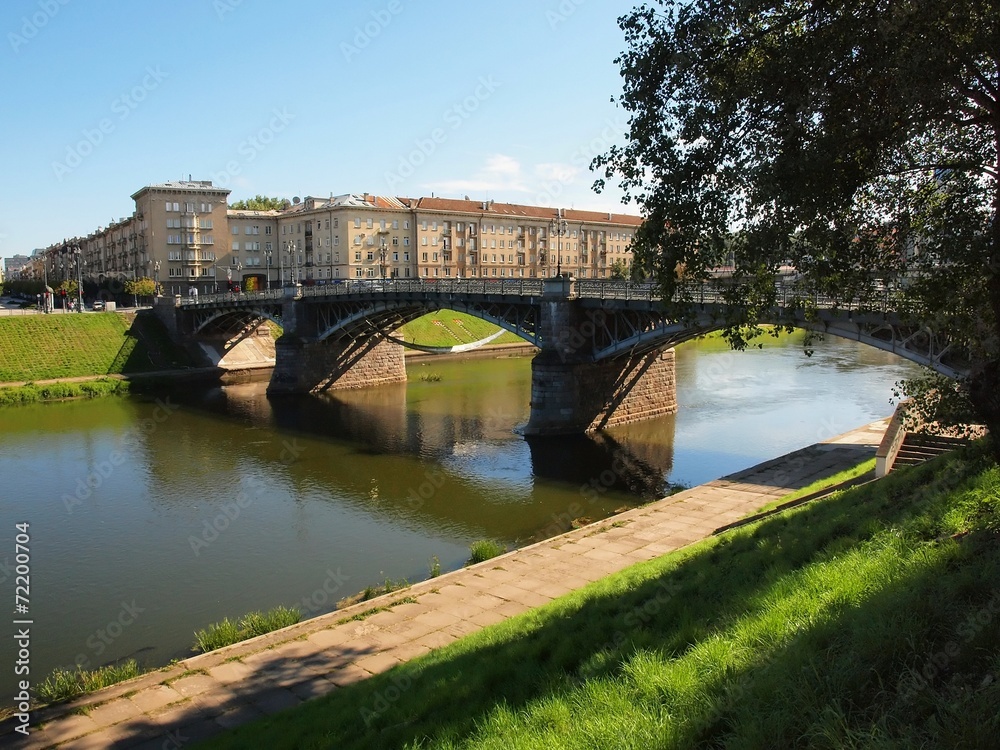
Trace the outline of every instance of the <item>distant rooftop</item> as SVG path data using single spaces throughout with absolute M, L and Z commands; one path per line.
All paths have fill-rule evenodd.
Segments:
M 156 184 L 152 184 L 144 187 L 134 193 L 131 197 L 134 199 L 145 191 L 152 190 L 163 190 L 178 191 L 201 192 L 207 190 L 218 192 L 222 192 L 228 195 L 231 191 L 225 188 L 214 186 L 211 180 L 201 180 L 197 181 L 191 180 L 180 180 Z

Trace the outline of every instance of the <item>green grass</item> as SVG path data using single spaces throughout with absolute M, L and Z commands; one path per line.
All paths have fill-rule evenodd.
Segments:
M 403 340 L 429 346 L 445 347 L 474 342 L 485 338 L 498 331 L 498 326 L 470 315 L 450 310 L 442 310 L 437 312 L 427 314 L 404 325 L 396 335 Z M 525 340 L 511 333 L 507 332 L 489 344 L 526 343 Z
M 634 567 L 379 675 L 211 741 L 209 747 L 340 748 L 605 748 L 782 747 L 841 748 L 994 747 L 1000 722 L 1000 469 L 980 446 L 795 509 Z
M 204 652 L 215 650 L 225 646 L 255 637 L 292 625 L 300 621 L 301 615 L 298 609 L 279 606 L 265 612 L 255 611 L 248 613 L 237 621 L 232 621 L 227 618 L 195 633 L 195 641 L 194 650 Z
M 138 676 L 143 673 L 135 659 L 130 659 L 118 664 L 105 666 L 95 670 L 86 670 L 78 669 L 74 671 L 56 669 L 43 681 L 34 687 L 35 696 L 41 703 L 50 704 L 65 701 L 80 695 L 92 692 Z
M 789 493 L 758 509 L 753 515 L 770 510 L 778 506 L 793 501 L 811 494 L 865 475 L 870 473 L 873 479 L 876 460 L 873 458 L 859 463 L 853 467 L 841 471 L 824 479 L 817 480 L 793 492 Z
M 495 540 L 488 539 L 474 541 L 470 546 L 470 556 L 466 564 L 471 565 L 485 561 L 503 554 L 506 552 L 506 547 L 501 543 Z
M 123 395 L 132 392 L 132 385 L 128 381 L 108 378 L 102 378 L 80 383 L 29 384 L 22 386 L 0 388 L 0 406 L 20 405 L 42 401 L 75 398 L 94 398 L 112 395 Z
M 407 588 L 411 585 L 407 579 L 394 580 L 386 578 L 382 584 L 368 586 L 362 591 L 354 595 L 347 597 L 338 601 L 337 606 L 339 610 L 355 604 L 365 601 L 399 590 Z

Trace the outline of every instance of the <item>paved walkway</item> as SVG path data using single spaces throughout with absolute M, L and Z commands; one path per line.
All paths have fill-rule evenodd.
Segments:
M 873 456 L 889 421 L 885 419 L 813 446 L 491 560 L 414 585 L 408 589 L 309 620 L 286 629 L 190 659 L 69 703 L 35 712 L 28 740 L 16 740 L 20 735 L 0 734 L 0 744 L 34 748 L 175 748 L 284 709 L 387 670 L 400 663 L 450 643 L 470 633 L 543 604 L 640 561 L 649 560 L 698 540 L 781 496 Z M 386 608 L 361 620 L 348 619 L 373 608 Z M 12 722 L 6 722 L 0 731 L 13 731 Z M 408 603 L 386 606 L 405 597 Z

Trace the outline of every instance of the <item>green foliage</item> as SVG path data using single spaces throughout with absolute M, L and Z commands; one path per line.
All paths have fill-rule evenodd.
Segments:
M 474 541 L 470 546 L 470 557 L 466 565 L 471 565 L 488 560 L 503 554 L 506 552 L 506 547 L 501 543 L 495 540 L 487 539 Z
M 96 691 L 114 684 L 139 676 L 142 672 L 137 662 L 133 658 L 118 664 L 110 665 L 94 670 L 81 670 L 69 671 L 57 668 L 43 681 L 34 687 L 34 693 L 40 702 L 50 704 L 65 701 L 80 695 Z
M 42 385 L 31 383 L 21 386 L 0 388 L 0 406 L 22 405 L 42 401 L 77 398 L 94 398 L 115 395 L 124 395 L 131 392 L 132 387 L 129 381 L 116 379 L 103 378 L 79 383 L 54 383 Z
M 156 293 L 156 284 L 154 280 L 149 278 L 141 277 L 140 278 L 125 280 L 124 289 L 127 294 L 139 297 L 153 297 Z
M 628 265 L 624 260 L 619 258 L 613 261 L 610 268 L 609 278 L 612 280 L 623 281 L 627 279 L 629 275 L 629 269 Z
M 441 575 L 441 564 L 439 559 L 437 555 L 431 557 L 431 563 L 429 573 L 429 577 L 433 578 L 437 577 Z
M 33 298 L 44 291 L 44 282 L 41 280 L 19 279 L 8 279 L 3 282 L 2 287 L 4 295 L 25 294 Z
M 1000 549 L 996 530 L 1000 515 L 1000 469 L 978 447 L 708 540 L 622 572 L 386 672 L 209 742 L 208 747 L 498 747 L 675 748 L 706 747 L 992 747 L 996 743 L 1000 659 Z
M 799 272 L 800 308 L 809 314 L 812 293 L 826 294 L 875 311 L 886 301 L 897 311 L 946 334 L 954 350 L 967 356 L 972 368 L 963 388 L 983 422 L 1000 430 L 1000 160 L 1000 87 L 997 80 L 997 10 L 994 3 L 933 0 L 905 4 L 781 2 L 764 7 L 752 2 L 662 0 L 639 7 L 619 20 L 628 46 L 617 60 L 625 82 L 620 104 L 630 116 L 627 142 L 594 159 L 604 178 L 620 181 L 628 199 L 638 202 L 646 219 L 633 244 L 637 262 L 652 268 L 667 297 L 677 296 L 676 315 L 692 313 L 694 298 L 679 282 L 711 279 L 713 267 L 735 265 L 725 335 L 739 349 L 760 332 L 756 324 L 775 306 L 777 270 L 788 263 Z
M 235 210 L 254 210 L 258 211 L 279 210 L 284 210 L 290 207 L 291 203 L 288 199 L 284 199 L 275 197 L 269 197 L 258 194 L 255 197 L 234 202 L 229 204 L 229 208 Z
M 218 649 L 228 645 L 252 638 L 295 624 L 301 620 L 301 614 L 298 609 L 279 606 L 266 612 L 254 611 L 246 614 L 238 621 L 232 621 L 227 618 L 195 633 L 194 651 L 206 652 Z

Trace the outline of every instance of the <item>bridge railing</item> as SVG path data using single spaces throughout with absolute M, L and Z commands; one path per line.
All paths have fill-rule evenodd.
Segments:
M 793 284 L 777 283 L 775 287 L 777 305 L 786 308 L 807 301 L 818 308 L 852 310 L 862 309 L 889 312 L 895 308 L 893 289 L 877 289 L 864 298 L 843 299 L 812 293 L 802 287 Z M 580 280 L 575 283 L 578 297 L 589 299 L 657 301 L 662 300 L 660 289 L 655 283 L 599 280 Z M 686 297 L 697 303 L 722 304 L 727 303 L 727 291 L 732 286 L 720 280 L 706 283 L 682 285 L 676 299 Z
M 390 279 L 358 279 L 320 286 L 302 287 L 302 296 L 319 296 L 323 297 L 341 295 L 375 292 L 398 293 L 425 293 L 429 292 L 463 294 L 498 294 L 512 296 L 536 296 L 542 294 L 542 279 Z
M 181 306 L 186 306 L 202 304 L 209 304 L 221 302 L 234 301 L 276 300 L 284 298 L 284 289 L 278 288 L 268 290 L 249 292 L 227 292 L 185 297 L 181 297 L 177 303 Z
M 411 279 L 357 279 L 300 288 L 302 297 L 328 297 L 364 293 L 403 293 L 490 294 L 510 296 L 540 296 L 543 291 L 543 278 L 523 279 Z M 852 310 L 862 309 L 889 312 L 895 309 L 893 289 L 876 290 L 863 299 L 840 299 L 811 293 L 793 284 L 779 283 L 775 285 L 777 304 L 785 309 L 806 300 L 818 308 Z M 575 282 L 576 295 L 584 299 L 658 301 L 663 298 L 656 283 L 582 279 Z M 278 288 L 264 291 L 214 294 L 180 298 L 180 306 L 284 299 L 286 289 Z M 724 281 L 712 281 L 707 283 L 684 285 L 681 294 L 698 303 L 725 304 L 730 284 Z

